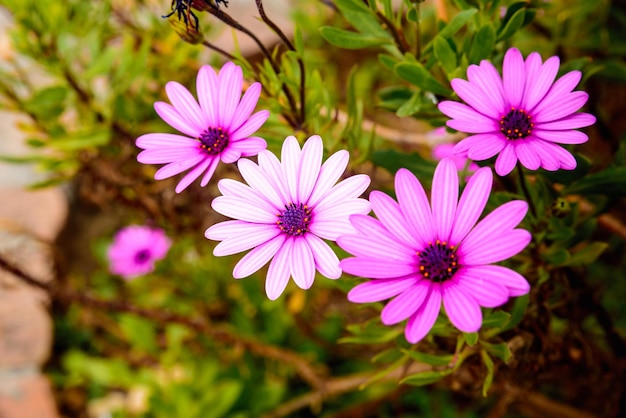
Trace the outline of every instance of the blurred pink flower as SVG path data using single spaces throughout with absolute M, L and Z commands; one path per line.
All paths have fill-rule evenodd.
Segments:
M 468 158 L 454 154 L 453 150 L 456 144 L 452 143 L 439 143 L 433 147 L 432 151 L 432 155 L 433 159 L 439 161 L 445 158 L 451 158 L 454 163 L 456 168 L 460 171 L 464 169 L 469 160 Z M 467 169 L 468 172 L 471 173 L 475 172 L 479 167 L 476 163 L 470 162 Z
M 171 243 L 162 229 L 145 226 L 133 225 L 121 229 L 115 235 L 113 242 L 109 247 L 107 253 L 111 273 L 119 275 L 126 279 L 131 279 L 149 273 L 153 271 L 155 262 L 165 257 L 170 247 Z
M 422 186 L 415 176 L 405 169 L 400 169 L 395 176 L 395 186 L 398 202 L 378 190 L 370 193 L 370 202 L 377 219 L 363 215 L 353 215 L 350 219 L 358 233 L 339 236 L 337 242 L 339 246 L 355 256 L 341 260 L 340 266 L 345 272 L 374 280 L 358 285 L 349 292 L 348 300 L 358 303 L 375 302 L 393 298 L 382 311 L 381 318 L 384 325 L 391 325 L 409 319 L 404 332 L 408 342 L 416 343 L 426 336 L 436 320 L 442 303 L 452 324 L 463 332 L 476 332 L 482 325 L 481 307 L 495 307 L 503 304 L 512 296 L 523 295 L 529 291 L 529 285 L 525 278 L 513 270 L 492 264 L 506 259 L 522 251 L 531 240 L 530 232 L 516 228 L 527 212 L 527 203 L 519 200 L 503 204 L 476 224 L 486 205 L 492 186 L 492 171 L 487 167 L 478 169 L 470 179 L 460 199 L 458 173 L 452 160 L 444 159 L 437 166 L 433 180 L 430 204 Z
M 154 106 L 156 111 L 163 120 L 187 136 L 165 133 L 151 133 L 140 136 L 135 144 L 144 150 L 137 157 L 138 161 L 145 164 L 167 164 L 156 172 L 155 179 L 161 180 L 191 169 L 176 186 L 178 194 L 204 173 L 201 183 L 202 188 L 210 181 L 220 160 L 225 163 L 233 163 L 243 156 L 255 156 L 268 145 L 264 139 L 251 135 L 259 129 L 269 116 L 269 111 L 265 110 L 252 114 L 261 92 L 261 83 L 253 83 L 241 98 L 243 75 L 240 67 L 228 61 L 217 75 L 212 67 L 204 66 L 200 68 L 197 78 L 197 92 L 199 103 L 185 87 L 175 81 L 167 83 L 166 92 L 172 104 L 157 102 Z
M 539 54 L 533 51 L 525 61 L 519 50 L 512 48 L 505 54 L 501 78 L 494 66 L 484 59 L 479 65 L 470 65 L 467 71 L 468 81 L 454 78 L 450 83 L 457 94 L 468 105 L 452 101 L 444 101 L 439 104 L 439 110 L 452 119 L 447 122 L 448 126 L 459 131 L 475 134 L 460 141 L 454 148 L 455 153 L 473 160 L 485 160 L 498 154 L 495 165 L 496 172 L 502 176 L 511 172 L 518 161 L 528 169 L 535 170 L 540 167 L 550 171 L 576 168 L 576 160 L 569 152 L 557 144 L 579 144 L 588 141 L 587 134 L 574 130 L 591 125 L 595 122 L 595 117 L 586 113 L 575 113 L 587 102 L 588 94 L 581 91 L 572 91 L 581 79 L 580 71 L 571 71 L 554 82 L 559 66 L 559 57 L 553 56 L 543 63 Z
M 286 138 L 282 148 L 281 163 L 274 154 L 266 150 L 258 154 L 258 165 L 248 159 L 241 159 L 238 163 L 239 170 L 248 185 L 229 179 L 219 180 L 218 187 L 223 195 L 213 199 L 212 206 L 217 212 L 235 219 L 219 223 L 208 228 L 205 235 L 208 239 L 222 241 L 214 248 L 214 255 L 223 256 L 250 250 L 235 266 L 233 276 L 238 279 L 246 277 L 256 272 L 271 259 L 265 285 L 267 296 L 273 301 L 283 293 L 291 276 L 300 288 L 309 289 L 313 283 L 316 270 L 327 278 L 336 279 L 342 276 L 338 258 L 333 251 L 322 239 L 333 241 L 340 235 L 355 232 L 348 219 L 351 214 L 366 214 L 371 210 L 368 200 L 358 198 L 371 182 L 367 175 L 355 175 L 337 183 L 347 166 L 349 155 L 345 150 L 337 151 L 322 165 L 323 144 L 319 136 L 311 136 L 301 149 L 296 138 L 291 136 Z

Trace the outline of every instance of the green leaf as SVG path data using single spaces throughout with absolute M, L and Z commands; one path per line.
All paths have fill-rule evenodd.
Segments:
M 608 243 L 602 242 L 592 242 L 582 249 L 571 255 L 564 263 L 560 264 L 560 266 L 569 266 L 588 265 L 592 263 L 609 247 Z
M 513 15 L 501 29 L 498 34 L 497 38 L 498 42 L 506 39 L 513 35 L 515 32 L 521 28 L 524 22 L 525 16 L 525 9 L 521 8 L 516 12 Z
M 56 138 L 49 141 L 50 146 L 61 151 L 74 151 L 82 149 L 105 145 L 110 141 L 111 132 L 107 129 L 98 131 L 75 133 L 70 136 L 60 138 Z
M 461 12 L 454 16 L 446 26 L 441 30 L 437 36 L 444 38 L 448 38 L 453 36 L 457 32 L 467 23 L 478 10 L 474 8 L 470 8 Z
M 491 354 L 499 358 L 503 361 L 508 364 L 508 363 L 512 356 L 509 346 L 505 343 L 491 344 L 485 342 L 481 342 L 481 346 Z
M 399 382 L 401 384 L 406 384 L 414 386 L 422 386 L 430 384 L 438 381 L 452 372 L 452 369 L 448 370 L 438 371 L 428 371 L 411 375 L 406 377 Z
M 435 56 L 439 62 L 446 73 L 449 74 L 455 71 L 457 67 L 457 59 L 456 54 L 448 42 L 454 42 L 451 40 L 449 41 L 444 38 L 440 36 L 436 36 L 433 41 L 434 48 L 434 52 Z
M 542 255 L 542 258 L 548 263 L 552 265 L 557 266 L 563 265 L 569 260 L 570 256 L 568 251 L 562 248 L 558 248 L 554 249 L 551 248 L 550 250 Z
M 435 355 L 421 352 L 406 350 L 402 350 L 406 355 L 419 362 L 429 364 L 433 366 L 447 366 L 451 363 L 453 359 L 453 355 Z
M 63 86 L 56 86 L 52 87 L 48 87 L 40 90 L 23 105 L 28 110 L 47 119 L 50 118 L 57 118 L 65 109 L 65 101 L 69 90 Z
M 202 416 L 208 418 L 216 418 L 228 416 L 228 413 L 239 397 L 243 388 L 243 383 L 235 380 L 225 380 L 216 385 L 211 387 L 207 394 L 209 398 L 206 407 L 203 411 Z
M 395 73 L 407 81 L 423 90 L 446 96 L 451 96 L 452 92 L 451 90 L 444 86 L 432 76 L 430 72 L 420 63 L 416 62 L 402 62 L 395 66 Z
M 156 331 L 153 323 L 143 318 L 128 314 L 120 315 L 118 322 L 119 326 L 129 342 L 134 346 L 142 350 L 150 352 L 156 350 Z
M 478 334 L 477 332 L 465 333 L 464 331 L 463 336 L 463 337 L 465 341 L 468 345 L 473 346 L 478 342 Z
M 495 311 L 485 317 L 483 321 L 483 327 L 497 328 L 501 328 L 505 326 L 510 320 L 511 316 L 509 313 L 502 311 Z
M 304 53 L 304 41 L 303 37 L 302 32 L 299 26 L 295 26 L 294 31 L 294 47 L 301 57 Z
M 335 3 L 347 21 L 364 34 L 373 35 L 379 37 L 391 39 L 391 35 L 385 30 L 381 26 L 372 10 L 365 5 L 362 1 L 356 0 L 336 0 Z
M 329 26 L 325 26 L 320 29 L 320 32 L 323 38 L 333 45 L 343 48 L 350 49 L 359 49 L 376 46 L 384 45 L 390 43 L 390 38 L 377 37 L 344 30 Z
M 372 160 L 374 164 L 382 167 L 388 170 L 391 174 L 395 174 L 396 171 L 401 168 L 405 168 L 409 170 L 419 178 L 422 179 L 427 179 L 432 178 L 436 164 L 435 162 L 425 159 L 416 153 L 409 154 L 403 153 L 391 149 L 387 150 L 375 151 L 372 156 Z
M 483 59 L 488 58 L 494 50 L 496 39 L 496 34 L 494 26 L 490 23 L 485 23 L 478 31 L 475 35 L 469 55 L 469 62 L 475 64 L 479 63 Z
M 605 194 L 611 196 L 618 197 L 622 197 L 626 196 L 626 167 L 615 167 L 615 166 L 587 176 L 580 180 L 573 183 L 564 190 L 563 194 L 572 194 L 595 195 Z
M 489 389 L 492 384 L 494 375 L 494 365 L 493 361 L 485 350 L 481 350 L 481 357 L 487 369 L 487 374 L 483 383 L 482 394 L 486 397 Z
M 390 341 L 402 334 L 403 329 L 399 327 L 388 327 L 380 325 L 377 321 L 373 321 L 364 326 L 361 324 L 347 326 L 347 329 L 354 335 L 339 339 L 338 343 L 378 344 Z
M 513 328 L 519 324 L 525 315 L 529 302 L 529 296 L 528 294 L 520 296 L 515 299 L 511 313 L 511 318 L 510 320 L 502 330 L 508 330 Z
M 422 105 L 422 92 L 414 92 L 410 99 L 401 105 L 396 112 L 397 116 L 401 117 L 405 117 L 410 116 L 416 113 L 421 109 Z

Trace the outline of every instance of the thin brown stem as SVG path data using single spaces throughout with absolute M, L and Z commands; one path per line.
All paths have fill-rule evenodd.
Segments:
M 232 55 L 224 50 L 209 42 L 205 40 L 204 39 L 201 43 L 206 47 L 221 54 L 230 60 L 235 60 L 236 58 Z
M 378 11 L 377 16 L 387 27 L 393 38 L 399 50 L 404 54 L 409 51 L 410 51 L 410 47 L 402 31 L 397 28 L 382 12 Z

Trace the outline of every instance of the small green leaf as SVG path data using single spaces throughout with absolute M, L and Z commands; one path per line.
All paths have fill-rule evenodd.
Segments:
M 449 74 L 453 72 L 457 67 L 457 59 L 456 55 L 449 43 L 453 41 L 451 40 L 449 41 L 444 38 L 440 36 L 436 36 L 433 42 L 434 48 L 434 52 L 435 56 L 439 62 L 446 73 Z
M 485 23 L 478 31 L 475 35 L 469 55 L 469 62 L 475 64 L 479 63 L 483 59 L 488 58 L 494 50 L 496 39 L 496 34 L 494 26 L 490 23 Z
M 525 10 L 526 9 L 522 8 L 515 12 L 512 16 L 507 22 L 504 26 L 499 32 L 497 38 L 498 42 L 506 39 L 513 35 L 515 32 L 521 28 L 524 22 L 525 16 Z
M 399 382 L 401 384 L 406 384 L 414 386 L 422 386 L 430 384 L 438 381 L 452 372 L 452 369 L 448 370 L 438 371 L 428 371 L 411 375 L 406 377 Z
M 438 36 L 445 38 L 451 37 L 463 27 L 472 17 L 478 10 L 474 8 L 470 8 L 461 12 L 454 16 L 446 26 L 439 32 Z
M 501 328 L 505 326 L 509 321 L 511 317 L 509 313 L 502 311 L 495 311 L 490 314 L 484 318 L 483 323 L 483 327 L 497 328 Z
M 477 332 L 465 333 L 464 331 L 463 336 L 463 337 L 465 341 L 468 345 L 473 346 L 478 342 L 478 334 Z
M 564 190 L 563 194 L 572 194 L 595 195 L 606 194 L 611 196 L 620 197 L 626 196 L 626 166 L 617 167 L 613 166 L 599 172 L 594 173 L 574 182 Z
M 419 362 L 429 364 L 433 366 L 447 366 L 451 363 L 453 359 L 453 355 L 435 355 L 421 352 L 406 350 L 402 350 L 406 355 Z
M 401 105 L 396 112 L 396 115 L 400 117 L 405 117 L 410 116 L 416 113 L 421 109 L 422 105 L 422 96 L 421 92 L 415 92 L 411 97 L 411 98 Z
M 514 328 L 518 324 L 519 324 L 525 315 L 529 302 L 529 295 L 527 294 L 516 298 L 511 313 L 511 318 L 510 320 L 502 330 L 508 330 Z
M 486 397 L 489 389 L 492 384 L 494 375 L 494 365 L 493 361 L 485 350 L 481 350 L 481 357 L 487 369 L 487 374 L 483 383 L 482 394 Z
M 320 32 L 323 38 L 333 45 L 343 48 L 350 49 L 359 49 L 376 46 L 384 45 L 390 43 L 390 38 L 377 37 L 344 30 L 329 26 L 325 26 L 320 29 Z
M 567 266 L 588 265 L 592 263 L 607 249 L 609 245 L 604 242 L 592 242 L 582 249 L 571 255 L 564 263 L 560 264 L 562 266 Z
M 491 344 L 485 342 L 481 342 L 481 346 L 491 354 L 499 358 L 504 362 L 508 364 L 508 363 L 512 356 L 509 346 L 505 343 Z
M 430 72 L 420 63 L 416 62 L 403 62 L 396 65 L 395 72 L 402 78 L 423 90 L 446 96 L 450 96 L 452 94 L 451 90 L 444 86 L 432 76 Z

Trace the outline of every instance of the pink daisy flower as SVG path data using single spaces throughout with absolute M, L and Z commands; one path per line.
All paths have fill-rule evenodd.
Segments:
M 505 54 L 501 78 L 494 66 L 484 59 L 479 65 L 470 65 L 467 71 L 468 81 L 454 78 L 451 83 L 453 89 L 467 104 L 449 101 L 439 103 L 439 110 L 452 119 L 447 122 L 448 126 L 459 131 L 475 134 L 466 138 L 457 144 L 454 151 L 473 160 L 484 160 L 499 154 L 495 166 L 496 171 L 501 177 L 511 172 L 518 161 L 528 169 L 535 170 L 541 167 L 549 171 L 564 169 L 570 170 L 576 168 L 576 161 L 569 152 L 557 144 L 581 144 L 588 140 L 587 134 L 574 130 L 591 125 L 595 122 L 595 117 L 586 113 L 575 113 L 587 102 L 588 94 L 581 91 L 572 91 L 581 80 L 581 71 L 569 72 L 554 82 L 559 68 L 559 58 L 555 55 L 542 63 L 540 55 L 534 51 L 524 60 L 519 50 L 512 48 Z
M 166 83 L 166 92 L 172 104 L 157 101 L 154 106 L 161 119 L 185 135 L 162 133 L 151 133 L 140 136 L 135 144 L 144 150 L 137 157 L 139 162 L 147 164 L 167 164 L 156 172 L 155 179 L 160 180 L 176 175 L 186 170 L 190 170 L 177 185 L 176 190 L 178 194 L 204 173 L 201 183 L 202 188 L 210 181 L 220 160 L 225 163 L 233 163 L 243 156 L 255 156 L 268 145 L 264 139 L 251 135 L 259 129 L 269 116 L 269 111 L 265 110 L 252 114 L 261 92 L 261 83 L 253 83 L 241 98 L 243 75 L 240 67 L 228 61 L 217 75 L 212 67 L 204 66 L 200 68 L 197 78 L 197 92 L 199 103 L 185 87 L 176 82 Z
M 134 225 L 123 228 L 116 233 L 113 242 L 108 249 L 107 254 L 109 261 L 111 273 L 121 276 L 126 279 L 131 279 L 152 272 L 156 261 L 164 258 L 168 251 L 171 243 L 162 229 L 144 226 Z
M 453 161 L 447 157 L 439 163 L 434 174 L 430 205 L 422 185 L 407 169 L 400 169 L 395 176 L 395 186 L 398 202 L 380 191 L 371 192 L 369 200 L 378 219 L 362 215 L 353 215 L 350 219 L 358 233 L 340 236 L 337 241 L 339 246 L 355 256 L 341 260 L 340 266 L 346 273 L 374 279 L 354 287 L 347 296 L 350 301 L 358 303 L 375 302 L 393 298 L 382 311 L 381 318 L 384 325 L 392 325 L 408 319 L 405 331 L 406 339 L 413 344 L 420 341 L 431 329 L 439 313 L 442 302 L 448 316 L 453 325 L 463 332 L 476 332 L 482 324 L 481 307 L 496 307 L 506 302 L 510 296 L 518 296 L 529 292 L 529 284 L 521 275 L 507 268 L 491 264 L 508 258 L 522 251 L 531 240 L 530 232 L 515 228 L 527 213 L 527 203 L 519 200 L 509 202 L 499 207 L 476 224 L 485 206 L 492 187 L 492 171 L 487 167 L 478 169 L 471 177 L 460 199 L 458 173 Z
M 212 206 L 217 212 L 235 219 L 219 223 L 208 228 L 205 235 L 208 239 L 222 241 L 214 248 L 214 255 L 223 256 L 250 250 L 235 266 L 233 276 L 237 279 L 246 277 L 256 272 L 271 259 L 265 285 L 267 296 L 273 301 L 283 293 L 291 276 L 300 289 L 309 289 L 313 283 L 316 270 L 327 278 L 336 279 L 341 276 L 338 257 L 323 239 L 334 241 L 340 235 L 355 232 L 348 219 L 351 214 L 366 214 L 371 210 L 368 200 L 358 198 L 370 184 L 368 175 L 355 175 L 337 183 L 347 166 L 349 155 L 345 150 L 337 151 L 322 165 L 323 144 L 319 136 L 311 136 L 301 149 L 296 138 L 289 135 L 282 146 L 281 163 L 274 154 L 266 150 L 258 154 L 258 165 L 246 159 L 238 161 L 238 168 L 248 185 L 229 179 L 219 180 L 218 187 L 223 195 L 213 199 Z

